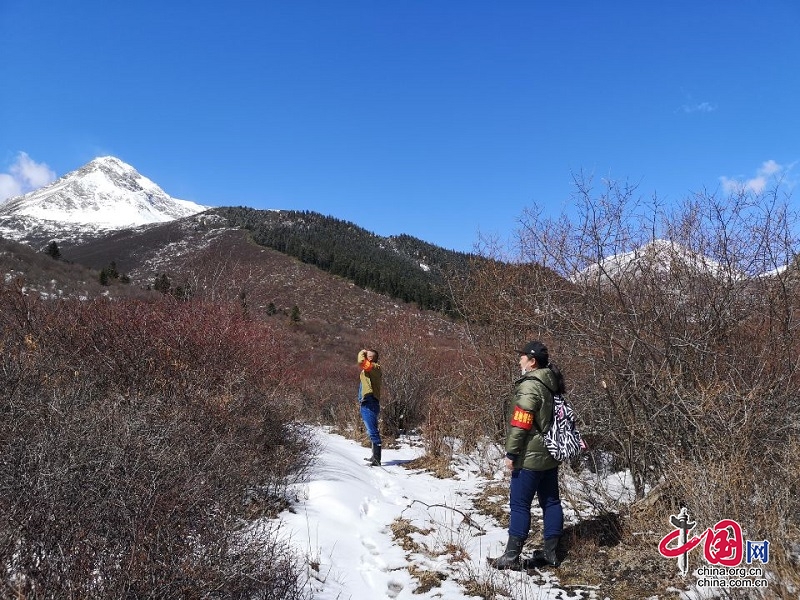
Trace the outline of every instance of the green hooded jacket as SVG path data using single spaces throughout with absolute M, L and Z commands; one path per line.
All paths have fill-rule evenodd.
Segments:
M 515 395 L 509 418 L 509 428 L 505 448 L 507 454 L 514 461 L 513 468 L 541 471 L 556 468 L 559 464 L 550 454 L 544 444 L 543 434 L 549 427 L 552 419 L 553 405 L 553 395 L 550 390 L 556 390 L 558 385 L 555 376 L 549 368 L 538 368 L 525 374 L 515 382 Z

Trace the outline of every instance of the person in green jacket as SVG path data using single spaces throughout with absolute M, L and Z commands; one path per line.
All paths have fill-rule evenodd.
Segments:
M 553 410 L 553 394 L 563 393 L 563 378 L 557 368 L 550 368 L 548 349 L 539 341 L 531 341 L 518 353 L 522 375 L 515 383 L 515 393 L 505 448 L 506 452 L 505 463 L 507 468 L 511 470 L 509 536 L 505 553 L 493 561 L 493 565 L 499 569 L 518 569 L 522 567 L 521 552 L 530 530 L 531 518 L 530 509 L 535 494 L 543 512 L 544 530 L 544 550 L 534 552 L 534 558 L 551 566 L 559 566 L 556 550 L 563 530 L 563 515 L 558 486 L 558 462 L 551 456 L 544 443 L 544 434 L 551 425 Z

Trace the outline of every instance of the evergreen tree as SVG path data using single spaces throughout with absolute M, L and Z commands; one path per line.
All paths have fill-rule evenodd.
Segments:
M 109 265 L 101 270 L 99 277 L 101 285 L 107 286 L 111 284 L 113 281 L 118 280 L 122 277 L 123 283 L 129 283 L 130 279 L 126 276 L 121 276 L 113 260 Z
M 153 289 L 162 293 L 163 294 L 169 293 L 171 287 L 171 283 L 167 275 L 163 273 L 157 276 L 153 286 Z
M 115 261 L 111 261 L 109 265 L 106 269 L 110 278 L 113 279 L 119 279 L 120 275 L 117 269 Z
M 59 247 L 56 241 L 51 241 L 46 248 L 45 253 L 55 260 L 59 260 L 61 257 L 61 252 Z
M 188 284 L 183 284 L 176 287 L 173 293 L 174 297 L 181 301 L 186 301 L 191 298 L 192 294 L 191 286 Z

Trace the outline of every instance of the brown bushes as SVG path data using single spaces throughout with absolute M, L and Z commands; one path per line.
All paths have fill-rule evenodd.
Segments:
M 286 366 L 291 359 L 283 336 L 263 324 L 246 321 L 233 309 L 195 303 L 118 301 L 42 302 L 5 288 L 0 291 L 0 365 L 0 515 L 0 561 L 6 567 L 0 585 L 3 595 L 35 598 L 246 597 L 293 598 L 302 596 L 298 574 L 286 549 L 271 536 L 247 535 L 247 518 L 280 510 L 285 504 L 286 484 L 302 472 L 312 450 L 288 414 Z

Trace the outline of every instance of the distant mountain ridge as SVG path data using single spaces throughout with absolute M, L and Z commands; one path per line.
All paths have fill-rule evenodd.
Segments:
M 159 186 L 116 157 L 105 156 L 92 161 L 43 188 L 0 204 L 0 236 L 42 250 L 53 240 L 63 249 L 65 259 L 99 270 L 114 262 L 118 268 L 134 274 L 141 283 L 151 281 L 158 272 L 181 268 L 176 253 L 184 260 L 224 230 L 243 230 L 257 245 L 275 250 L 367 289 L 424 308 L 453 314 L 446 278 L 464 274 L 483 257 L 449 250 L 407 235 L 382 237 L 352 223 L 310 211 L 260 210 L 244 207 L 210 207 L 170 197 Z M 688 268 L 714 277 L 724 272 L 722 265 L 667 240 L 654 240 L 640 248 L 610 256 L 572 276 L 573 283 L 588 278 L 636 278 L 643 270 L 663 273 L 675 268 Z M 782 272 L 780 267 L 770 274 Z

